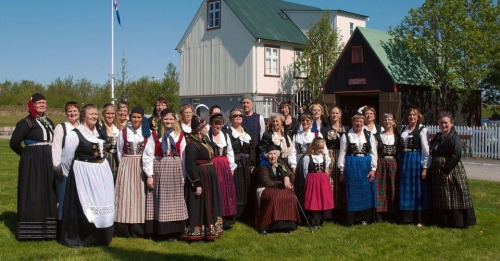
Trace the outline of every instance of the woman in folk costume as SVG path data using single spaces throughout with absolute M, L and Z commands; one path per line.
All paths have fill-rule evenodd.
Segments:
M 306 153 L 307 149 L 310 145 L 315 137 L 323 137 L 320 131 L 312 131 L 313 121 L 313 115 L 309 112 L 304 112 L 300 117 L 301 126 L 302 128 L 298 130 L 297 134 L 294 136 L 291 151 L 288 157 L 288 163 L 291 169 L 294 174 L 296 173 L 296 169 L 302 169 L 301 162 L 302 164 L 301 157 Z M 295 191 L 300 201 L 303 202 L 303 192 L 305 181 L 303 176 L 296 176 L 294 187 Z M 325 144 L 324 149 L 325 156 L 330 163 L 330 159 L 328 155 L 328 151 Z
M 384 113 L 384 126 L 385 130 L 380 134 L 380 141 L 377 145 L 377 150 L 378 158 L 376 178 L 377 200 L 376 221 L 395 221 L 397 210 L 397 189 L 398 185 L 397 174 L 397 145 L 399 141 L 399 135 L 396 129 L 396 122 L 393 115 L 390 113 Z
M 405 119 L 408 125 L 403 128 L 399 144 L 399 150 L 400 154 L 398 163 L 399 181 L 399 208 L 401 212 L 401 223 L 412 223 L 420 227 L 425 223 L 430 221 L 430 207 L 431 202 L 430 195 L 430 190 L 427 177 L 427 169 L 430 165 L 429 154 L 429 134 L 428 129 L 423 126 L 423 116 L 417 108 L 410 108 L 405 115 Z
M 219 196 L 220 202 L 224 225 L 224 229 L 229 229 L 234 224 L 237 211 L 235 184 L 233 178 L 235 169 L 237 168 L 237 164 L 235 162 L 233 148 L 228 134 L 222 131 L 224 124 L 223 114 L 213 114 L 210 118 L 210 124 L 211 128 L 208 132 L 208 137 L 211 142 L 210 144 L 214 151 L 213 163 L 217 173 Z
M 223 221 L 219 199 L 217 174 L 212 162 L 214 155 L 213 150 L 206 136 L 208 132 L 206 126 L 206 122 L 201 118 L 194 116 L 191 122 L 192 131 L 188 142 L 185 149 L 185 166 L 187 175 L 184 193 L 188 210 L 189 217 L 185 231 L 181 238 L 190 241 L 197 241 L 204 240 L 213 241 L 223 235 Z
M 117 115 L 115 124 L 120 131 L 124 129 L 124 128 L 130 124 L 128 117 L 129 117 L 129 106 L 127 102 L 125 101 L 120 101 L 117 107 L 118 111 L 117 110 Z
M 165 239 L 172 240 L 183 232 L 185 227 L 185 221 L 188 217 L 184 194 L 183 160 L 186 142 L 177 120 L 176 113 L 170 109 L 165 109 L 160 112 L 159 117 L 162 125 L 160 129 L 164 132 L 162 138 L 159 138 L 155 129 L 149 138 L 143 153 L 142 161 L 143 163 L 143 169 L 147 177 L 146 211 L 145 224 L 145 233 L 159 239 Z
M 430 142 L 432 161 L 430 168 L 430 176 L 432 180 L 433 217 L 435 222 L 438 226 L 464 228 L 476 224 L 476 219 L 468 184 L 466 173 L 461 161 L 462 142 L 458 134 L 454 128 L 454 121 L 451 113 L 444 113 L 440 116 L 438 124 L 441 130 Z
M 142 237 L 144 234 L 145 212 L 145 203 L 146 199 L 145 186 L 145 175 L 141 167 L 141 158 L 148 139 L 151 134 L 149 125 L 147 120 L 144 116 L 144 110 L 140 107 L 136 107 L 132 109 L 130 117 L 131 125 L 123 129 L 118 136 L 117 147 L 117 152 L 119 163 L 119 167 L 116 182 L 116 200 L 115 235 L 123 237 Z
M 106 134 L 105 151 L 106 149 L 106 158 L 111 168 L 113 175 L 115 182 L 116 180 L 116 176 L 118 168 L 118 163 L 116 146 L 117 140 L 120 130 L 116 127 L 114 123 L 116 118 L 116 110 L 114 104 L 104 104 L 102 111 L 102 129 L 105 130 Z
M 231 144 L 234 154 L 237 167 L 234 172 L 233 179 L 235 184 L 237 204 L 237 218 L 242 219 L 249 219 L 255 212 L 253 208 L 249 207 L 248 201 L 252 201 L 254 198 L 254 193 L 250 189 L 250 183 L 251 167 L 255 165 L 256 157 L 254 148 L 251 144 L 251 135 L 245 131 L 242 126 L 243 116 L 243 112 L 241 108 L 236 108 L 230 111 L 230 119 L 231 123 L 228 132 Z
M 309 110 L 311 113 L 313 117 L 313 122 L 311 128 L 312 132 L 320 132 L 322 135 L 323 138 L 324 136 L 325 138 L 328 125 L 324 115 L 324 111 L 323 106 L 322 106 L 318 103 L 314 103 L 309 106 Z
M 355 223 L 360 222 L 364 225 L 371 221 L 371 214 L 377 203 L 375 184 L 374 180 L 377 166 L 377 155 L 376 142 L 374 136 L 364 128 L 364 115 L 357 114 L 352 117 L 352 122 L 353 126 L 346 135 L 343 135 L 341 139 L 340 150 L 338 161 L 338 166 L 341 172 L 341 180 L 346 182 L 346 225 L 350 226 Z
M 255 225 L 256 229 L 262 234 L 266 236 L 268 231 L 283 231 L 288 232 L 296 229 L 296 225 L 300 220 L 297 204 L 297 199 L 293 190 L 294 175 L 286 165 L 279 162 L 279 148 L 274 145 L 266 146 L 266 160 L 263 160 L 257 170 L 257 194 L 258 210 Z
M 291 150 L 292 146 L 292 140 L 283 127 L 284 120 L 282 115 L 278 114 L 272 114 L 269 119 L 269 126 L 267 131 L 263 135 L 259 145 L 260 147 L 260 151 L 264 152 L 266 151 L 266 147 L 274 144 L 276 146 L 280 149 L 280 159 L 284 164 L 288 164 L 288 156 Z M 265 152 L 264 156 L 265 158 Z
M 329 109 L 328 124 L 325 139 L 327 148 L 331 159 L 329 169 L 331 186 L 333 191 L 333 199 L 335 200 L 335 204 L 333 212 L 333 221 L 342 223 L 345 216 L 345 183 L 340 182 L 340 171 L 336 163 L 337 163 L 340 149 L 340 139 L 347 131 L 347 127 L 341 124 L 342 115 L 342 111 L 339 106 L 334 105 Z
M 65 140 L 69 132 L 80 125 L 79 116 L 80 118 L 80 106 L 75 102 L 67 102 L 65 106 L 65 112 L 67 121 L 57 125 L 54 130 L 54 136 L 52 146 L 52 155 L 54 170 L 56 173 L 56 190 L 58 205 L 58 230 L 60 227 L 60 222 L 62 219 L 63 207 L 64 199 L 64 195 L 66 188 L 67 179 L 67 175 L 63 175 L 61 167 L 62 152 L 65 146 Z
M 302 169 L 297 171 L 297 175 L 303 175 L 305 180 L 304 197 L 303 205 L 308 214 L 308 218 L 311 225 L 317 229 L 321 228 L 325 220 L 331 219 L 332 215 L 331 211 L 334 207 L 334 201 L 332 189 L 329 180 L 328 168 L 330 163 L 329 160 L 324 153 L 325 141 L 322 137 L 316 137 L 312 142 L 306 154 L 302 159 Z
M 64 175 L 68 177 L 65 196 L 61 232 L 59 239 L 62 244 L 72 247 L 89 246 L 108 246 L 112 239 L 115 210 L 114 201 L 114 187 L 113 176 L 109 165 L 105 157 L 105 134 L 100 132 L 97 127 L 98 109 L 96 105 L 88 104 L 82 108 L 81 119 L 81 125 L 68 133 L 65 146 L 62 152 L 62 167 Z
M 279 108 L 279 112 L 282 117 L 283 121 L 282 124 L 284 133 L 291 139 L 292 139 L 295 134 L 300 126 L 299 122 L 296 118 L 292 116 L 292 105 L 287 101 L 283 101 L 282 103 L 281 101 Z
M 56 239 L 57 201 L 55 189 L 54 173 L 51 150 L 51 145 L 53 138 L 54 125 L 51 120 L 47 118 L 46 114 L 47 102 L 46 98 L 40 93 L 34 93 L 28 103 L 29 115 L 18 122 L 10 140 L 10 148 L 20 156 L 18 171 L 17 220 L 18 224 L 17 235 L 17 240 L 48 239 Z M 24 147 L 20 144 L 24 142 Z
M 185 137 L 188 142 L 190 137 L 188 134 L 192 133 L 192 128 L 191 124 L 193 116 L 194 111 L 193 107 L 189 104 L 185 104 L 181 106 L 179 114 L 179 122 L 181 129 L 184 133 Z

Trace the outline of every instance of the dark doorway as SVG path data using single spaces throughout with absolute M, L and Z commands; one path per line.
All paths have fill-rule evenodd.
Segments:
M 359 108 L 366 105 L 374 107 L 378 114 L 379 112 L 379 93 L 369 94 L 363 93 L 365 94 L 355 94 L 349 93 L 351 94 L 336 94 L 337 103 L 342 109 L 342 124 L 345 125 L 351 126 L 351 117 L 358 113 Z M 378 116 L 376 114 L 377 120 Z

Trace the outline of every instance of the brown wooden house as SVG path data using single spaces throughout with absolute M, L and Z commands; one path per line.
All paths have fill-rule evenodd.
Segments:
M 413 61 L 403 54 L 400 59 L 406 59 L 406 63 L 410 64 L 409 70 L 403 70 L 392 65 L 389 56 L 394 57 L 389 45 L 391 37 L 387 32 L 371 29 L 358 27 L 351 36 L 339 58 L 330 73 L 323 87 L 324 92 L 323 101 L 327 107 L 333 104 L 339 105 L 343 111 L 342 124 L 350 125 L 350 118 L 361 106 L 368 105 L 374 107 L 377 111 L 377 120 L 382 123 L 383 113 L 388 112 L 392 113 L 398 121 L 398 126 L 402 123 L 401 119 L 408 108 L 415 106 L 420 108 L 425 118 L 425 125 L 435 125 L 440 109 L 437 99 L 433 94 L 432 87 L 423 85 L 421 76 L 427 72 L 418 65 L 418 61 Z M 465 99 L 458 93 L 453 93 L 449 98 L 457 101 L 451 111 L 454 115 L 457 125 L 465 125 L 467 117 L 474 113 L 480 121 L 481 105 L 481 99 L 480 92 L 476 92 Z

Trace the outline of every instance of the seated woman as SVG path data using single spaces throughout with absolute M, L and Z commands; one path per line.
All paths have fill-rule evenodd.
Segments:
M 286 231 L 296 230 L 296 223 L 300 221 L 299 213 L 297 207 L 297 199 L 293 190 L 293 186 L 294 176 L 288 167 L 278 162 L 280 155 L 279 149 L 274 144 L 266 147 L 267 161 L 262 161 L 258 169 L 257 186 L 257 191 L 258 211 L 255 224 L 256 228 L 261 234 L 266 235 L 268 230 L 277 231 L 277 230 Z

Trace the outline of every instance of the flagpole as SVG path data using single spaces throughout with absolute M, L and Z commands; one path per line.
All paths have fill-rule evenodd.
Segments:
M 114 10 L 115 12 L 114 4 L 113 0 L 109 0 L 111 1 L 111 103 L 114 104 L 115 104 L 114 90 Z

